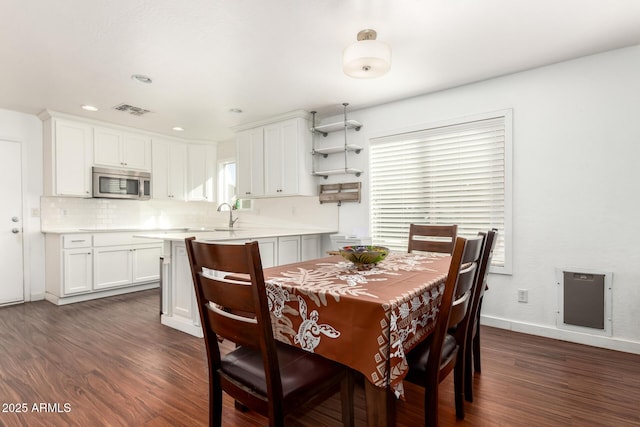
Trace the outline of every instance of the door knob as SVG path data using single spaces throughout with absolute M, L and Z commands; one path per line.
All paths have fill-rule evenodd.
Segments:
M 11 218 L 12 222 L 19 222 L 19 218 L 15 216 Z
M 14 228 L 10 231 L 12 231 L 12 233 L 16 234 L 20 232 L 21 231 L 17 228 Z

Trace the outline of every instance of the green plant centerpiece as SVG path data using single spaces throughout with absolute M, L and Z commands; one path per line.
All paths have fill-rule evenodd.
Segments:
M 366 270 L 371 268 L 381 261 L 385 259 L 389 252 L 388 248 L 380 246 L 368 245 L 359 245 L 357 246 L 345 246 L 340 249 L 340 255 L 348 261 L 352 262 L 358 270 Z

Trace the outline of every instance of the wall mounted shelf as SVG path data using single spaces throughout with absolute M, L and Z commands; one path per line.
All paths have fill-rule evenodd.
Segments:
M 351 120 L 347 119 L 347 110 L 348 103 L 343 103 L 344 111 L 344 120 L 316 126 L 315 117 L 316 111 L 311 112 L 313 120 L 311 131 L 313 136 L 312 153 L 313 159 L 313 170 L 312 175 L 324 177 L 326 180 L 330 175 L 345 174 L 352 174 L 356 176 L 360 176 L 364 172 L 360 169 L 349 167 L 348 162 L 348 153 L 353 153 L 358 154 L 364 149 L 361 146 L 347 143 L 348 130 L 353 129 L 358 131 L 362 128 L 362 124 L 355 120 Z M 323 135 L 325 138 L 330 132 L 344 131 L 344 144 L 340 145 L 321 148 L 316 148 L 316 135 Z M 329 155 L 343 153 L 344 157 L 344 167 L 340 168 L 322 169 L 316 169 L 316 159 L 318 155 L 326 159 Z
M 314 126 L 311 130 L 312 132 L 322 134 L 325 138 L 329 133 L 333 132 L 346 129 L 354 129 L 357 131 L 361 130 L 362 124 L 355 120 L 346 120 L 344 121 L 336 122 L 318 126 Z
M 354 144 L 349 144 L 345 146 L 338 146 L 319 149 L 315 149 L 314 153 L 320 154 L 326 158 L 329 154 L 333 154 L 343 152 L 343 151 L 354 152 L 358 155 L 363 148 L 362 147 Z
M 329 175 L 352 174 L 356 176 L 360 176 L 363 171 L 359 169 L 351 168 L 345 168 L 341 169 L 334 169 L 318 171 L 314 171 L 313 175 L 317 176 L 321 176 L 326 179 Z

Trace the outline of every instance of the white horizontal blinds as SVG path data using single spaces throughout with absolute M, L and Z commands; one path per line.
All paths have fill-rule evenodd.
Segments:
M 374 243 L 398 250 L 406 250 L 409 228 L 409 224 L 457 224 L 459 235 L 471 236 L 491 228 L 498 228 L 499 237 L 493 259 L 494 265 L 504 266 L 505 166 L 505 117 L 501 116 L 493 118 L 371 139 L 370 169 L 372 209 L 371 228 Z

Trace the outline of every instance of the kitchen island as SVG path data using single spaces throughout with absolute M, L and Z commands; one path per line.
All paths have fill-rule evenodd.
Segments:
M 202 332 L 189 263 L 185 245 L 185 239 L 192 236 L 201 241 L 210 242 L 243 243 L 256 240 L 259 244 L 262 263 L 265 268 L 317 258 L 321 256 L 322 235 L 336 233 L 334 229 L 306 228 L 240 227 L 233 230 L 207 229 L 194 229 L 180 232 L 158 233 L 151 232 L 135 234 L 135 237 L 163 241 L 161 269 L 161 323 L 192 335 L 202 337 Z

